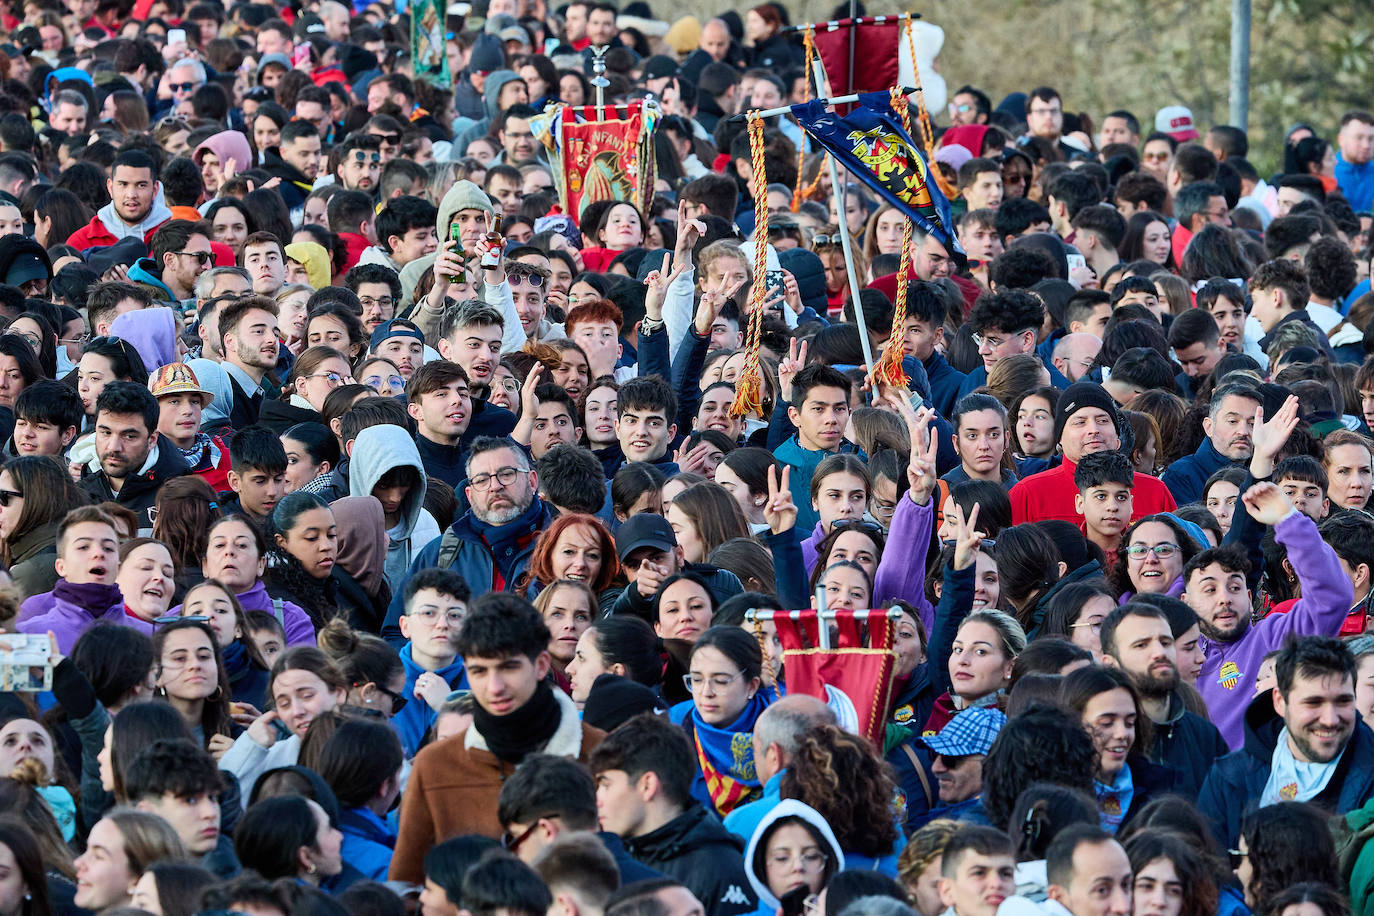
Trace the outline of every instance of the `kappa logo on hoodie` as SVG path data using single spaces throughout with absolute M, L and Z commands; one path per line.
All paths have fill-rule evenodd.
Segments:
M 735 905 L 747 905 L 751 900 L 738 885 L 731 884 L 721 899 L 720 903 Z

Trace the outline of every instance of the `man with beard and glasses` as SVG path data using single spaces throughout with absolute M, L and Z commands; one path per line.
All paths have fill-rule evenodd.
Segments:
M 1148 758 L 1173 770 L 1175 774 L 1173 791 L 1190 799 L 1195 799 L 1208 772 L 1216 760 L 1229 751 L 1218 729 L 1205 718 L 1188 710 L 1180 693 L 1175 643 L 1167 615 L 1159 608 L 1139 602 L 1130 602 L 1109 614 L 1101 623 L 1102 659 L 1104 665 L 1119 668 L 1129 676 L 1140 697 L 1142 708 L 1152 723 L 1153 743 L 1148 750 Z
M 1336 635 L 1354 602 L 1351 580 L 1345 575 L 1335 552 L 1322 540 L 1314 522 L 1295 508 L 1276 485 L 1264 481 L 1249 488 L 1242 496 L 1244 509 L 1255 523 L 1273 527 L 1275 540 L 1287 550 L 1287 559 L 1297 577 L 1302 596 L 1287 614 L 1272 614 L 1251 624 L 1252 600 L 1246 576 L 1250 568 L 1243 546 L 1225 545 L 1197 553 L 1183 568 L 1184 601 L 1198 614 L 1202 638 L 1199 644 L 1206 658 L 1196 685 L 1208 707 L 1209 716 L 1233 750 L 1246 742 L 1246 698 L 1252 695 L 1262 657 L 1294 634 Z
M 527 566 L 538 534 L 553 520 L 549 509 L 538 496 L 539 480 L 528 455 L 510 439 L 484 436 L 475 439 L 466 456 L 467 483 L 464 490 L 470 509 L 416 555 L 404 580 L 396 584 L 385 627 L 396 626 L 404 610 L 402 598 L 406 581 L 418 571 L 433 567 L 451 569 L 463 576 L 475 598 L 489 592 L 508 591 Z
M 1198 501 L 1208 479 L 1219 470 L 1250 459 L 1255 451 L 1254 435 L 1257 411 L 1262 402 L 1258 389 L 1249 384 L 1233 383 L 1219 386 L 1211 398 L 1207 416 L 1203 421 L 1205 437 L 1194 453 L 1172 463 L 1161 477 L 1179 506 Z
M 1198 802 L 1199 811 L 1209 818 L 1215 836 L 1224 848 L 1233 848 L 1239 838 L 1243 817 L 1255 809 L 1287 801 L 1311 802 L 1329 814 L 1341 815 L 1361 808 L 1374 794 L 1374 734 L 1360 718 L 1355 701 L 1356 660 L 1347 646 L 1335 637 L 1305 636 L 1289 641 L 1276 658 L 1277 687 L 1255 698 L 1246 714 L 1246 746 L 1220 759 L 1204 783 Z

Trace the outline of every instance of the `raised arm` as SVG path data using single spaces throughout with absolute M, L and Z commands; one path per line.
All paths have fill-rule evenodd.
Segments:
M 943 573 L 941 598 L 936 610 L 927 651 L 929 679 L 937 695 L 951 688 L 948 667 L 953 642 L 960 626 L 972 609 L 976 576 L 976 556 L 984 536 L 976 527 L 980 506 L 975 504 L 966 522 L 956 504 L 948 516 L 956 526 L 955 554 Z
M 766 539 L 772 555 L 775 577 L 775 592 L 779 602 L 786 609 L 800 609 L 808 606 L 808 586 L 802 554 L 795 526 L 798 512 L 790 488 L 790 467 L 784 466 L 779 482 L 776 466 L 769 466 L 768 471 L 768 497 L 764 507 L 764 516 L 771 530 Z
M 1288 560 L 1299 580 L 1302 596 L 1288 614 L 1271 614 L 1258 624 L 1269 641 L 1286 637 L 1290 633 L 1301 635 L 1337 635 L 1353 604 L 1353 587 L 1333 549 L 1323 541 L 1314 521 L 1296 510 L 1275 484 L 1265 482 L 1253 485 L 1241 497 L 1256 522 L 1273 526 L 1276 540 L 1287 550 Z
M 934 508 L 932 494 L 937 483 L 936 466 L 938 442 L 928 427 L 935 413 L 928 408 L 914 411 L 905 392 L 881 385 L 875 404 L 890 405 L 906 422 L 912 445 L 907 468 L 909 488 L 905 496 L 900 499 L 894 512 L 886 545 L 875 576 L 875 599 L 880 602 L 893 598 L 904 599 L 918 608 L 928 633 L 933 625 L 935 610 L 924 595 L 926 559 L 933 533 Z

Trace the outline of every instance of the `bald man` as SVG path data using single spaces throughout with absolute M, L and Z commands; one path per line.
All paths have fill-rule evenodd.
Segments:
M 1086 332 L 1069 333 L 1061 338 L 1053 349 L 1052 362 L 1056 369 L 1072 382 L 1077 382 L 1093 369 L 1093 363 L 1102 345 L 1101 339 L 1094 335 Z
M 781 800 L 780 787 L 784 771 L 799 746 L 802 735 L 809 729 L 818 725 L 837 724 L 836 715 L 824 701 L 806 694 L 791 694 L 770 705 L 757 719 L 753 733 L 753 752 L 756 771 L 763 788 L 762 798 L 739 807 L 727 815 L 724 823 L 727 830 L 748 841 L 759 823 Z
M 723 20 L 716 18 L 708 21 L 703 27 L 699 43 L 701 50 L 705 51 L 715 61 L 721 62 L 726 60 L 731 42 L 731 37 L 727 25 Z

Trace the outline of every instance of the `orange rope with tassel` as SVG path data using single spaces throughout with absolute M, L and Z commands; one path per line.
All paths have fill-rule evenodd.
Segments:
M 805 70 L 804 75 L 804 102 L 811 100 L 811 82 L 813 66 L 814 46 L 814 36 L 813 27 L 808 23 L 804 33 Z M 797 156 L 797 174 L 790 209 L 792 213 L 798 213 L 802 202 L 808 195 L 808 189 L 803 188 L 803 174 L 805 154 L 805 142 L 798 145 Z
M 914 20 L 908 15 L 905 33 L 911 58 L 919 123 L 921 127 L 920 141 L 924 149 L 930 174 L 946 197 L 951 199 L 958 195 L 958 189 L 949 183 L 935 164 L 934 151 L 934 137 L 929 114 L 924 99 L 914 41 Z M 910 131 L 908 118 L 904 110 L 903 116 L 909 135 Z
M 897 288 L 893 314 L 891 334 L 872 372 L 875 381 L 903 388 L 909 382 L 901 364 L 904 356 L 903 339 L 903 326 L 905 319 L 910 273 L 913 226 L 912 219 L 904 217 L 901 255 L 897 275 Z M 900 115 L 904 130 L 910 133 L 911 127 L 908 101 L 899 88 L 894 87 L 890 90 L 893 109 Z
M 764 147 L 764 132 L 763 123 L 756 110 L 748 113 L 748 133 L 754 182 L 756 190 L 754 272 L 749 297 L 750 314 L 745 346 L 745 363 L 736 382 L 736 395 L 729 414 L 736 417 L 762 413 L 762 380 L 759 365 L 762 332 L 763 302 L 766 291 L 768 217 Z

